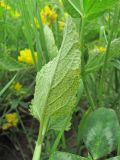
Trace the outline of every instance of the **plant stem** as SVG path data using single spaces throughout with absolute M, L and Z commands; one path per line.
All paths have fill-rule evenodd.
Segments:
M 2 96 L 4 92 L 8 89 L 15 79 L 17 75 L 17 72 L 12 79 L 6 84 L 0 92 L 0 98 Z
M 85 89 L 86 93 L 90 106 L 92 110 L 93 111 L 94 111 L 96 107 L 94 103 L 93 99 L 89 91 L 89 90 L 86 80 L 84 78 L 83 82 Z
M 47 128 L 48 120 L 46 120 L 45 123 L 41 123 L 41 125 L 39 131 L 38 137 L 35 148 L 32 160 L 40 160 L 42 148 L 42 144 L 44 139 L 46 130 Z
M 81 70 L 83 78 L 83 82 L 85 89 L 88 99 L 89 102 L 92 109 L 93 110 L 95 110 L 95 106 L 94 102 L 90 93 L 85 79 L 84 78 L 84 64 L 85 66 L 84 57 L 84 35 L 85 21 L 85 17 L 82 17 L 81 29 L 80 36 L 80 43 L 82 55 L 81 62 L 81 66 L 82 70 L 81 68 L 82 72 Z
M 66 141 L 64 133 L 62 136 L 62 148 L 65 149 L 66 147 Z
M 71 118 L 71 113 L 69 117 L 68 115 L 68 117 L 64 123 L 63 127 L 58 134 L 58 135 L 55 141 L 51 150 L 51 154 L 52 154 L 56 151 L 62 136 L 63 136 L 65 129 L 67 125 Z

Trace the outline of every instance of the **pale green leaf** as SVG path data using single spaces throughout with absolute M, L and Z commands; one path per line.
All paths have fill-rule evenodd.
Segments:
M 79 86 L 80 78 L 80 55 L 79 38 L 78 34 L 76 31 L 76 27 L 74 23 L 73 22 L 72 18 L 68 17 L 65 27 L 63 41 L 57 57 L 55 58 L 42 68 L 42 69 L 37 75 L 36 82 L 35 93 L 32 106 L 31 109 L 32 113 L 39 121 L 43 123 L 47 118 L 49 121 L 49 128 L 58 129 L 62 128 L 62 126 L 67 117 L 68 116 L 73 112 L 73 108 L 75 107 L 77 97 L 76 96 L 77 91 Z
M 44 26 L 44 30 L 46 43 L 47 46 L 49 59 L 51 60 L 55 57 L 57 56 L 58 52 L 57 45 L 56 47 L 54 36 L 52 31 L 48 26 Z
M 55 152 L 50 158 L 50 160 L 90 160 L 87 158 L 81 157 L 81 156 L 69 153 L 61 152 Z
M 114 150 L 117 149 L 119 135 L 120 133 L 119 121 L 118 123 L 117 117 L 114 110 L 110 109 L 102 108 L 99 109 L 98 109 L 92 113 L 88 115 L 87 120 L 86 120 L 84 125 L 85 125 L 83 129 L 83 138 L 85 143 L 91 154 L 94 159 L 97 159 L 105 156 L 110 153 Z

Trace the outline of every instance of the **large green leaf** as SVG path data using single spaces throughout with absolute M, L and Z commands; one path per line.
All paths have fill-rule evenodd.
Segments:
M 83 0 L 84 14 L 87 18 L 93 18 L 99 15 L 108 9 L 112 8 L 115 4 L 115 3 L 119 1 L 117 0 Z
M 63 125 L 66 120 L 73 110 L 75 106 L 77 97 L 76 96 L 77 91 L 79 86 L 80 78 L 80 55 L 79 38 L 78 34 L 76 31 L 76 27 L 71 17 L 68 17 L 65 28 L 64 33 L 63 41 L 57 57 L 53 59 L 53 60 L 43 67 L 41 71 L 37 74 L 36 82 L 35 93 L 32 106 L 31 109 L 32 113 L 39 121 L 43 123 L 48 120 L 49 122 L 49 128 L 58 129 L 62 128 Z
M 108 160 L 120 160 L 120 156 L 116 156 L 118 157 L 115 157 L 107 159 Z
M 119 135 L 120 133 L 119 123 L 117 119 L 117 117 L 115 113 L 112 109 L 101 108 L 88 115 L 87 119 L 84 125 L 85 125 L 83 129 L 83 138 L 86 145 L 92 155 L 94 159 L 97 159 L 105 156 L 117 148 Z
M 55 57 L 57 56 L 58 52 L 57 45 L 56 47 L 54 36 L 52 31 L 48 26 L 44 26 L 44 30 L 46 43 L 49 55 L 48 55 L 50 60 L 51 60 Z
M 26 68 L 26 65 L 20 63 L 13 58 L 8 55 L 1 55 L 0 53 L 0 70 L 1 70 L 16 71 L 21 70 Z
M 72 154 L 63 152 L 55 152 L 50 158 L 50 160 L 90 160 L 90 159 L 82 157 L 81 157 L 77 155 Z
M 83 18 L 83 16 L 89 19 L 92 19 L 100 15 L 106 11 L 107 10 L 113 7 L 118 0 L 63 0 L 63 3 L 66 9 L 70 15 L 74 17 L 78 17 L 82 16 Z

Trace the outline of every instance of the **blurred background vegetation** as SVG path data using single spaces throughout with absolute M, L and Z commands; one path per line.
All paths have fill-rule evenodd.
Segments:
M 29 111 L 29 106 L 33 97 L 34 91 L 36 73 L 47 63 L 55 57 L 61 45 L 65 20 L 68 15 L 67 11 L 63 7 L 62 1 L 58 0 L 45 0 L 41 1 L 37 0 L 32 1 L 18 0 L 0 0 L 0 160 L 30 160 L 32 156 L 36 138 L 38 133 L 38 122 L 34 119 L 32 117 Z M 96 104 L 98 104 L 98 99 L 97 95 L 99 75 L 100 69 L 106 50 L 107 38 L 111 28 L 113 12 L 109 11 L 101 17 L 86 23 L 85 40 L 86 46 L 84 46 L 85 58 L 86 65 L 85 66 L 85 71 L 90 92 L 94 99 Z M 106 106 L 113 108 L 117 111 L 119 118 L 120 92 L 120 58 L 118 57 L 118 53 L 119 40 L 117 40 L 114 46 L 114 53 L 112 52 L 109 58 L 111 61 L 107 70 L 107 76 L 106 93 L 104 93 L 104 101 Z M 89 106 L 86 94 L 81 90 L 82 97 L 74 114 L 72 127 L 69 132 L 66 132 L 61 141 L 59 148 L 74 153 L 77 145 L 76 139 L 77 125 L 84 112 Z M 50 148 L 57 134 L 57 132 L 50 131 L 49 135 L 46 137 L 45 142 L 43 155 L 44 159 L 48 159 Z M 120 24 L 119 21 L 116 30 L 115 38 L 120 37 Z M 81 155 L 86 155 L 87 151 L 84 145 L 80 148 Z M 80 19 L 78 18 L 74 20 L 78 28 L 78 33 L 80 28 Z M 113 76 L 111 78 L 111 72 Z

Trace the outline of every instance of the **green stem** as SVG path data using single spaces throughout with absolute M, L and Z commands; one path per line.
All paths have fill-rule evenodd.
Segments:
M 92 110 L 93 111 L 94 111 L 96 107 L 94 103 L 93 99 L 89 91 L 89 90 L 86 80 L 84 78 L 83 82 L 86 93 L 90 106 Z
M 37 140 L 34 153 L 33 158 L 32 160 L 40 160 L 41 153 L 42 147 L 42 143 L 39 144 Z
M 85 23 L 85 19 L 86 18 L 82 17 L 81 24 L 80 38 L 80 43 L 82 55 L 81 56 L 81 64 L 82 70 L 81 68 L 82 74 L 83 76 L 84 70 L 84 31 Z
M 62 136 L 63 136 L 65 129 L 67 125 L 71 118 L 71 113 L 69 117 L 68 115 L 68 117 L 64 123 L 63 127 L 60 132 L 59 132 L 57 137 L 55 141 L 51 150 L 51 154 L 52 154 L 56 151 Z
M 106 71 L 107 61 L 109 57 L 110 48 L 114 33 L 116 29 L 116 26 L 118 26 L 119 10 L 119 4 L 116 5 L 116 6 L 114 15 L 113 20 L 114 18 L 112 28 L 111 30 L 109 39 L 106 52 L 104 63 L 102 70 L 100 82 L 99 91 L 99 95 L 100 93 L 99 97 L 101 97 L 99 99 L 100 103 L 99 101 L 100 105 L 104 106 L 103 105 L 102 103 L 101 103 L 103 99 L 103 95 L 104 89 L 105 88 L 104 85 L 106 77 Z
M 62 136 L 62 148 L 65 149 L 66 147 L 66 141 L 64 133 Z
M 42 145 L 45 135 L 46 130 L 47 128 L 48 120 L 47 120 L 43 123 L 41 123 L 41 128 L 40 126 L 38 137 L 35 148 L 32 160 L 40 160 L 41 159 Z
M 8 89 L 15 79 L 17 75 L 17 72 L 12 79 L 8 82 L 0 92 L 0 98 L 4 93 L 7 89 Z
M 92 109 L 93 110 L 95 110 L 95 106 L 94 102 L 90 93 L 85 79 L 84 78 L 84 68 L 85 64 L 84 59 L 84 35 L 85 21 L 85 17 L 82 17 L 81 29 L 80 36 L 80 43 L 82 55 L 81 67 L 82 69 L 81 68 L 82 72 L 81 70 L 83 78 L 83 82 L 85 89 L 88 99 L 89 102 Z
M 118 142 L 117 153 L 118 157 L 120 154 L 120 129 L 119 131 Z

